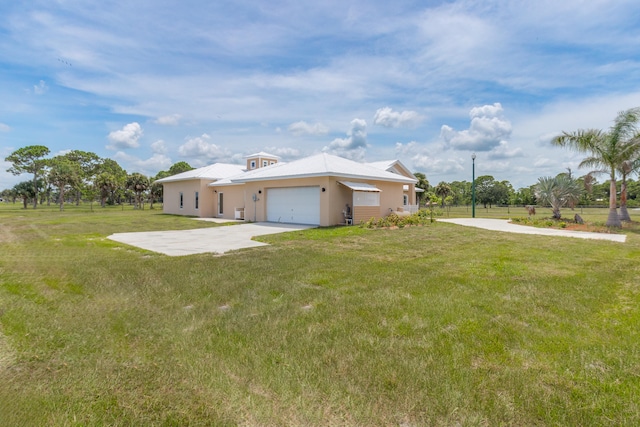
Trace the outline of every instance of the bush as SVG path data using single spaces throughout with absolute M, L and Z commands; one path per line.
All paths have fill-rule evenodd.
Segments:
M 388 228 L 393 227 L 404 228 L 405 226 L 424 225 L 433 222 L 433 211 L 425 210 L 421 210 L 408 216 L 400 216 L 395 213 L 391 213 L 385 217 L 377 218 L 373 217 L 366 221 L 361 223 L 359 227 L 368 228 Z

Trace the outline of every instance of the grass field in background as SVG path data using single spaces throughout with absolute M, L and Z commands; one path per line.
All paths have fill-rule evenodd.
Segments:
M 441 223 L 393 230 L 346 227 L 314 229 L 260 237 L 271 246 L 242 250 L 222 256 L 207 254 L 172 258 L 106 240 L 114 232 L 210 227 L 214 224 L 161 214 L 161 210 L 73 207 L 26 210 L 0 204 L 0 425 L 74 426 L 99 425 L 319 425 L 463 425 L 637 425 L 640 421 L 640 235 L 630 232 L 626 243 L 499 233 Z M 495 208 L 486 214 L 506 217 Z M 606 209 L 592 215 L 606 219 Z M 453 209 L 449 217 L 466 215 Z

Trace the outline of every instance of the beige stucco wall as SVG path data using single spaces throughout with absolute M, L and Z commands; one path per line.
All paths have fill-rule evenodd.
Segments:
M 254 157 L 249 157 L 245 160 L 247 160 L 246 165 L 246 170 L 258 169 L 259 168 L 264 167 L 266 166 L 262 162 L 267 161 L 267 166 L 274 164 L 278 162 L 277 158 L 266 156 L 256 156 Z M 256 162 L 255 167 L 251 168 L 251 164 L 252 160 Z
M 185 215 L 204 217 L 214 217 L 214 194 L 212 189 L 206 186 L 212 181 L 195 179 L 186 181 L 168 182 L 163 184 L 163 212 L 168 214 Z M 199 192 L 199 209 L 195 209 L 195 191 Z M 180 209 L 180 192 L 183 192 L 183 207 Z
M 229 219 L 235 219 L 235 212 L 236 208 L 245 208 L 245 185 L 230 185 L 232 186 L 218 187 L 209 187 L 209 190 L 214 192 L 214 217 Z M 219 207 L 218 202 L 220 193 L 223 193 L 223 211 L 221 216 L 219 213 Z M 245 220 L 252 220 L 248 218 L 246 210 L 245 211 Z
M 242 185 L 214 186 L 215 191 L 224 193 L 224 211 L 222 217 L 228 219 L 235 219 L 235 208 L 245 207 L 245 221 L 266 221 L 267 189 L 274 188 L 312 186 L 317 186 L 326 190 L 320 192 L 320 226 L 329 226 L 344 223 L 343 211 L 347 203 L 351 206 L 354 217 L 354 225 L 360 222 L 355 218 L 356 212 L 353 205 L 352 190 L 338 183 L 349 179 L 330 177 L 315 177 L 311 178 L 250 182 Z M 350 181 L 374 185 L 381 190 L 379 207 L 359 209 L 365 221 L 373 217 L 382 217 L 403 206 L 403 184 L 371 180 L 362 180 L 350 179 Z M 217 194 L 214 192 L 214 210 L 217 217 Z M 258 200 L 254 202 L 253 197 L 254 193 Z M 410 191 L 414 188 L 411 184 Z

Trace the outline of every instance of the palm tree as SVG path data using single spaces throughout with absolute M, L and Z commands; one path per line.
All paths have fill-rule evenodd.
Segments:
M 113 174 L 108 172 L 102 172 L 95 177 L 94 184 L 98 189 L 100 194 L 101 203 L 101 207 L 105 208 L 106 201 L 110 194 L 111 194 L 117 189 L 118 185 L 118 181 L 117 177 Z
M 429 182 L 427 179 L 425 174 L 420 172 L 415 172 L 414 175 L 417 180 L 418 178 L 418 182 L 415 185 L 415 187 L 424 190 L 423 192 L 420 192 L 419 197 L 420 202 L 421 202 L 425 199 L 426 193 L 429 190 L 430 186 Z
M 134 209 L 142 208 L 142 193 L 146 191 L 149 186 L 149 179 L 145 176 L 136 172 L 128 175 L 126 184 L 128 189 L 132 190 L 135 194 Z
M 576 131 L 572 133 L 565 132 L 552 140 L 552 144 L 564 147 L 568 147 L 574 150 L 589 155 L 580 163 L 579 167 L 590 167 L 595 168 L 594 173 L 608 173 L 610 177 L 610 189 L 609 212 L 606 226 L 621 227 L 621 221 L 617 211 L 616 172 L 624 161 L 631 159 L 639 150 L 640 140 L 636 125 L 640 120 L 640 108 L 634 108 L 619 113 L 613 125 L 608 132 L 593 129 Z
M 451 187 L 446 182 L 442 181 L 436 186 L 434 190 L 436 195 L 440 197 L 442 202 L 442 207 L 444 210 L 445 204 L 445 198 L 449 195 L 451 194 Z
M 627 177 L 632 173 L 633 169 L 633 162 L 630 160 L 625 160 L 620 166 L 619 171 L 622 176 L 621 188 L 620 197 L 620 219 L 623 221 L 631 221 L 631 219 L 627 209 Z
M 565 206 L 573 206 L 579 199 L 582 193 L 582 189 L 578 181 L 565 174 L 561 174 L 555 177 L 541 177 L 535 187 L 535 194 L 539 202 L 544 205 L 546 204 L 551 205 L 554 219 L 561 219 L 561 214 L 560 209 Z

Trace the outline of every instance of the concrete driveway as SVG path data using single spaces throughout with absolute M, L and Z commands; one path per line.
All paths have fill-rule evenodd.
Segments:
M 312 228 L 316 226 L 273 223 L 246 223 L 235 225 L 187 230 L 179 230 L 144 232 L 118 233 L 108 236 L 108 239 L 171 256 L 179 256 L 206 253 L 213 253 L 222 254 L 229 251 L 245 248 L 263 246 L 268 244 L 251 240 L 256 236 L 281 233 Z
M 524 234 L 530 234 L 552 236 L 558 236 L 578 238 L 605 240 L 617 242 L 626 242 L 626 235 L 622 234 L 597 233 L 557 229 L 526 226 L 510 223 L 509 220 L 480 218 L 455 218 L 453 219 L 438 219 L 437 222 L 444 222 L 496 231 Z

